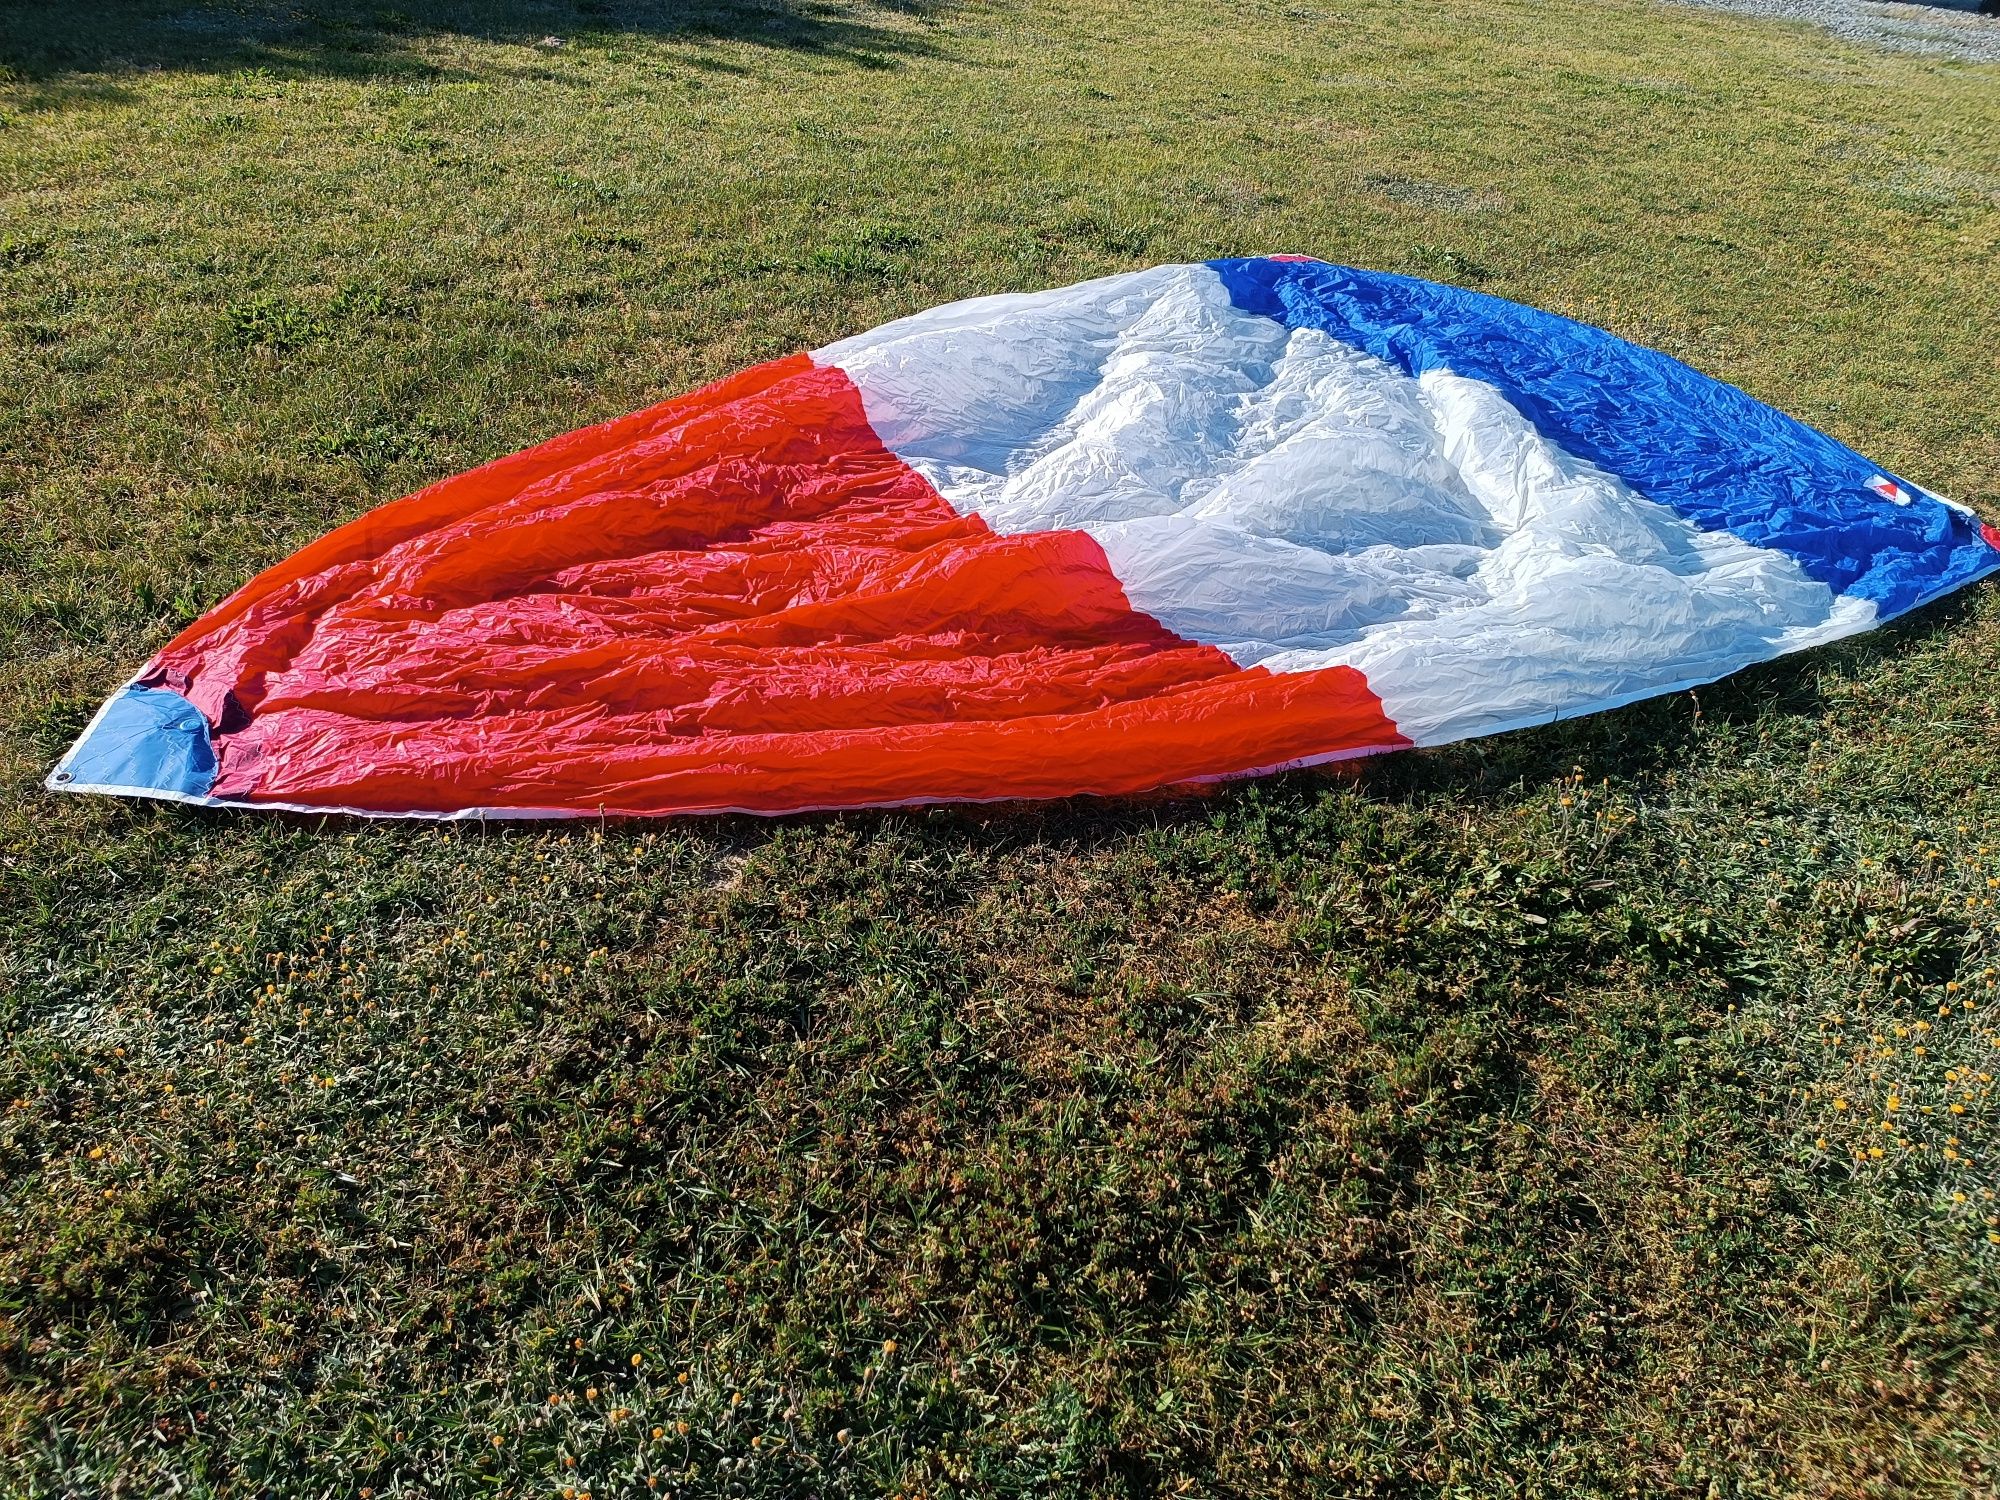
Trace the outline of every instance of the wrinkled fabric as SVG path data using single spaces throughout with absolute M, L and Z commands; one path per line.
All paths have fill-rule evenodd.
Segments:
M 920 314 L 498 461 L 371 512 L 254 579 L 165 647 L 110 704 L 50 779 L 53 786 L 223 804 L 438 816 L 759 811 L 1134 792 L 1485 734 L 1634 700 L 1859 630 L 2000 566 L 1995 537 L 1972 517 L 1728 387 L 1594 330 L 1467 292 L 1293 259 L 1161 267 L 1051 292 L 977 299 Z

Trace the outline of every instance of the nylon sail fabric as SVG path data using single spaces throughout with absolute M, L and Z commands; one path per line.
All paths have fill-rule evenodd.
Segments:
M 1154 268 L 1058 290 L 949 304 L 502 459 L 370 512 L 260 575 L 168 644 L 108 704 L 51 776 L 52 787 L 232 805 L 428 816 L 761 811 L 1136 792 L 1463 738 L 1627 703 L 1863 629 L 2000 568 L 2000 536 L 1973 516 L 1727 386 L 1600 331 L 1490 297 L 1395 276 L 1280 257 Z

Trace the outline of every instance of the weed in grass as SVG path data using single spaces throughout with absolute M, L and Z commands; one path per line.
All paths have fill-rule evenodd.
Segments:
M 1478 285 L 1491 279 L 1492 273 L 1486 266 L 1459 251 L 1430 244 L 1420 244 L 1410 248 L 1404 257 L 1405 265 L 1414 272 L 1430 279 L 1464 285 Z

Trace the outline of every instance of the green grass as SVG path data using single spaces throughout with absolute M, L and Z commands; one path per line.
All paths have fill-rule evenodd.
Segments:
M 1034 0 L 927 5 L 145 4 L 16 0 L 0 30 L 0 1492 L 27 1496 L 886 1495 L 1990 1495 L 2000 1481 L 2000 991 L 2000 597 L 1982 588 L 1876 635 L 1596 720 L 1184 800 L 663 825 L 437 829 L 208 815 L 44 794 L 39 779 L 105 694 L 176 629 L 262 567 L 364 507 L 528 442 L 941 300 L 1174 259 L 1286 249 L 1461 281 L 1595 321 L 1742 385 L 1928 485 L 1999 513 L 2000 70 L 1864 52 L 1811 32 L 1626 0 L 1449 6 Z

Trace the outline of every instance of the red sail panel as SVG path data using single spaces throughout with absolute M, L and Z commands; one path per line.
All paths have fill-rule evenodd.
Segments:
M 379 508 L 266 572 L 164 649 L 141 680 L 185 694 L 216 725 L 217 799 L 391 811 L 447 811 L 471 807 L 628 812 L 803 808 L 1124 792 L 1405 744 L 1358 673 L 1345 669 L 1275 677 L 1179 637 L 1131 608 L 1099 545 L 1078 531 L 1002 536 L 951 506 L 876 439 L 848 377 L 799 357 L 767 364 L 620 421 L 568 435 Z

